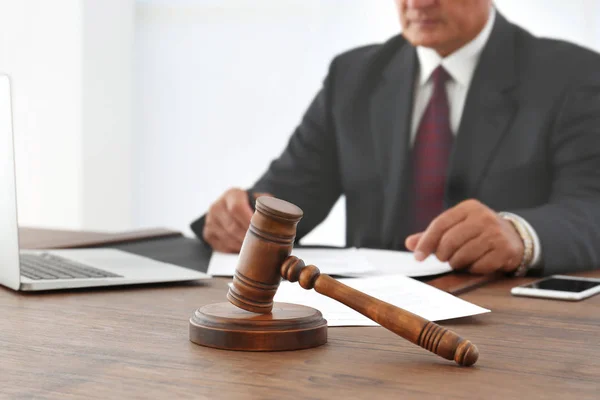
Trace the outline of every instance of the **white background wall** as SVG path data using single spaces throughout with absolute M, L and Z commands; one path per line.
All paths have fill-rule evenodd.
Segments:
M 78 0 L 66 0 L 55 2 L 25 0 L 21 1 L 0 0 L 0 72 L 11 74 L 13 90 L 13 113 L 18 181 L 18 195 L 21 221 L 25 224 L 54 225 L 69 227 L 81 226 L 83 205 L 80 194 L 83 189 L 80 175 L 82 166 L 81 137 L 81 70 L 80 66 L 82 41 L 81 5 Z
M 83 165 L 81 202 L 83 206 L 82 227 L 95 230 L 124 230 L 133 228 L 133 197 L 131 188 L 135 185 L 133 178 L 133 161 L 134 157 L 133 136 L 133 65 L 135 10 L 135 0 L 84 0 L 83 4 L 82 89 L 81 103 L 82 107 L 81 143 Z
M 160 225 L 187 231 L 190 220 L 200 215 L 226 187 L 250 185 L 282 149 L 313 95 L 317 92 L 333 54 L 355 46 L 383 40 L 399 31 L 393 0 L 53 0 L 0 0 L 0 71 L 12 73 L 15 84 L 15 120 L 20 213 L 21 223 L 28 225 L 115 230 Z M 510 19 L 537 34 L 564 38 L 600 51 L 600 2 L 593 0 L 497 0 L 498 8 Z M 343 202 L 339 203 L 326 223 L 313 233 L 311 241 L 342 244 L 344 233 Z
M 0 72 L 9 74 L 12 80 L 19 216 L 21 225 L 98 230 L 129 229 L 133 226 L 132 203 L 132 89 L 134 22 L 134 0 L 0 0 Z

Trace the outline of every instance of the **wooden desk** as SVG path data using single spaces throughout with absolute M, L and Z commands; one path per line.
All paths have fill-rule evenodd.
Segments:
M 227 279 L 216 279 L 206 284 L 169 285 L 47 293 L 23 294 L 0 288 L 0 398 L 187 398 L 282 399 L 317 398 L 340 399 L 366 398 L 374 399 L 428 397 L 451 398 L 567 398 L 588 399 L 600 396 L 600 295 L 577 303 L 511 297 L 508 289 L 527 280 L 496 282 L 462 295 L 467 300 L 492 310 L 489 314 L 444 323 L 477 344 L 482 355 L 474 368 L 461 368 L 403 340 L 380 327 L 348 328 L 329 328 L 329 344 L 315 349 L 277 353 L 246 353 L 221 351 L 195 345 L 188 340 L 188 318 L 199 305 L 225 300 Z M 600 277 L 600 272 L 586 275 Z

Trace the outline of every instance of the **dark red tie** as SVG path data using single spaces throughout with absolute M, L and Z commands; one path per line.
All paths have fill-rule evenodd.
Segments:
M 432 74 L 433 84 L 433 94 L 424 113 L 417 132 L 412 151 L 413 191 L 412 190 L 413 233 L 421 232 L 425 230 L 431 221 L 443 211 L 443 198 L 450 154 L 453 141 L 453 136 L 450 125 L 448 100 L 445 85 L 450 76 L 443 67 L 439 66 Z

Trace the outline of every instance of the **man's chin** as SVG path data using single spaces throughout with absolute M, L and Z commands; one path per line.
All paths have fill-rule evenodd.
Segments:
M 435 49 L 441 45 L 440 41 L 426 35 L 416 37 L 412 37 L 407 35 L 405 35 L 405 37 L 408 41 L 410 43 L 414 46 L 417 47 L 417 46 L 431 48 Z

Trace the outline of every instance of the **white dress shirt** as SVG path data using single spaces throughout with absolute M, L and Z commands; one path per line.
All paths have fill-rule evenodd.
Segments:
M 446 88 L 449 105 L 449 111 L 450 127 L 453 135 L 457 135 L 468 90 L 482 51 L 486 44 L 492 31 L 496 14 L 496 10 L 492 7 L 486 24 L 482 30 L 473 40 L 451 54 L 443 58 L 433 49 L 418 46 L 416 50 L 420 66 L 420 70 L 415 83 L 415 92 L 411 131 L 411 145 L 413 144 L 417 133 L 418 127 L 433 92 L 433 83 L 431 77 L 432 73 L 441 64 L 451 77 L 446 83 Z M 533 237 L 534 249 L 534 255 L 531 265 L 534 266 L 538 265 L 541 259 L 541 250 L 539 238 L 532 226 L 521 217 L 515 216 L 526 228 Z

